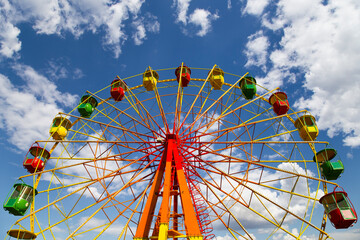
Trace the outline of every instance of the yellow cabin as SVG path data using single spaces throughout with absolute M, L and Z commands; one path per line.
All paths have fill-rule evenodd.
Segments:
M 72 124 L 70 120 L 66 118 L 62 117 L 55 117 L 53 120 L 53 122 L 49 132 L 51 136 L 52 136 L 54 140 L 64 140 L 67 135 L 69 129 L 70 129 Z
M 318 135 L 319 131 L 316 124 L 315 117 L 311 115 L 303 115 L 296 120 L 294 124 L 297 129 L 298 129 L 301 139 L 305 141 L 314 141 Z
M 153 70 L 146 70 L 143 74 L 143 86 L 145 87 L 147 91 L 153 91 L 155 88 L 157 84 L 157 82 L 159 78 L 159 76 L 157 72 Z
M 223 70 L 217 67 L 215 67 L 212 72 L 210 76 L 209 77 L 211 86 L 215 89 L 213 90 L 219 90 L 221 89 L 223 84 L 224 84 L 224 74 Z M 210 70 L 209 74 L 211 72 Z

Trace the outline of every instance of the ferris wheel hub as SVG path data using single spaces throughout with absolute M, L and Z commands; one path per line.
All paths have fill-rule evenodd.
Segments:
M 166 138 L 167 140 L 170 139 L 176 139 L 179 137 L 175 134 L 166 134 Z

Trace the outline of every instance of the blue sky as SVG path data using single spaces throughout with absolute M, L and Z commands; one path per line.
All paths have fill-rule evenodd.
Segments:
M 141 73 L 149 66 L 155 69 L 175 67 L 184 62 L 189 66 L 209 68 L 216 64 L 228 72 L 240 75 L 249 72 L 257 78 L 257 83 L 269 89 L 279 87 L 287 93 L 291 105 L 296 109 L 307 109 L 317 118 L 321 140 L 329 141 L 332 147 L 336 148 L 345 166 L 345 172 L 338 182 L 348 193 L 356 209 L 360 211 L 360 195 L 356 184 L 360 179 L 358 172 L 359 165 L 360 128 L 358 107 L 360 103 L 360 30 L 360 3 L 355 0 L 332 1 L 310 0 L 301 1 L 291 0 L 275 1 L 261 0 L 193 1 L 189 0 L 159 1 L 64 0 L 42 0 L 14 1 L 0 0 L 0 149 L 3 166 L 1 170 L 2 191 L 0 197 L 4 200 L 8 191 L 18 176 L 23 175 L 22 160 L 31 144 L 36 140 L 48 138 L 48 129 L 53 117 L 60 111 L 68 112 L 76 106 L 80 97 L 86 90 L 95 91 L 108 85 L 115 76 L 125 77 Z M 360 227 L 356 225 L 346 231 L 337 231 L 328 224 L 327 230 L 337 239 L 360 239 Z M 9 217 L 6 212 L 0 211 L 1 232 L 5 233 L 10 226 L 8 219 L 15 221 L 16 217 Z

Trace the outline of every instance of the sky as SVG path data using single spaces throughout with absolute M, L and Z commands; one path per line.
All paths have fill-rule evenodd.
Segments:
M 22 160 L 33 141 L 48 138 L 48 130 L 53 117 L 59 112 L 68 112 L 76 106 L 85 90 L 95 91 L 109 85 L 116 75 L 129 76 L 141 73 L 150 65 L 153 69 L 175 67 L 184 62 L 189 66 L 211 68 L 215 63 L 228 72 L 240 75 L 250 72 L 256 79 L 257 83 L 269 89 L 279 87 L 286 92 L 293 109 L 308 109 L 316 118 L 322 140 L 329 141 L 332 147 L 336 148 L 345 166 L 345 172 L 338 182 L 348 193 L 356 209 L 360 210 L 360 194 L 356 185 L 360 178 L 358 173 L 360 149 L 360 112 L 358 108 L 360 101 L 360 2 L 356 0 L 299 0 L 229 0 L 225 1 L 203 0 L 198 1 L 184 0 L 162 1 L 128 0 L 119 1 L 111 0 L 26 0 L 0 0 L 0 149 L 3 167 L 0 176 L 2 183 L 0 196 L 3 200 L 17 177 L 23 174 Z M 337 231 L 328 224 L 327 230 L 336 239 L 360 239 L 360 226 L 356 225 L 346 231 Z M 1 232 L 5 233 L 9 226 L 7 212 L 0 211 Z

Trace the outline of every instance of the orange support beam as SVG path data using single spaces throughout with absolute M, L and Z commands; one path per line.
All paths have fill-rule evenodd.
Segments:
M 174 154 L 177 177 L 177 179 L 179 184 L 181 201 L 184 215 L 184 219 L 186 230 L 187 235 L 189 240 L 197 239 L 198 240 L 202 240 L 203 238 L 200 230 L 195 211 L 188 186 L 184 172 L 182 167 L 183 159 L 180 155 L 177 148 L 174 148 Z
M 183 158 L 179 153 L 177 136 L 174 134 L 168 134 L 164 146 L 164 151 L 159 166 L 155 175 L 154 182 L 151 189 L 135 235 L 134 240 L 148 240 L 151 223 L 153 219 L 158 196 L 162 195 L 162 200 L 155 228 L 153 234 L 158 234 L 157 239 L 160 240 L 167 240 L 168 237 L 174 237 L 178 234 L 178 216 L 179 218 L 177 198 L 180 197 L 186 233 L 185 237 L 189 240 L 201 240 L 203 239 L 193 204 L 183 168 Z M 174 204 L 173 209 L 175 213 L 173 217 L 173 229 L 169 230 L 170 226 L 170 222 L 171 196 L 174 196 Z M 163 192 L 160 194 L 160 189 L 164 174 L 165 174 L 163 185 Z
M 162 157 L 159 166 L 155 175 L 154 181 L 150 191 L 148 199 L 143 212 L 140 219 L 136 233 L 134 237 L 134 240 L 146 240 L 148 239 L 151 223 L 158 197 L 158 195 L 160 188 L 165 168 L 166 158 L 166 149 L 164 151 L 165 153 Z

